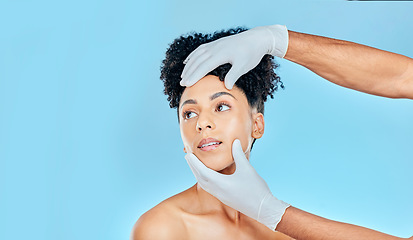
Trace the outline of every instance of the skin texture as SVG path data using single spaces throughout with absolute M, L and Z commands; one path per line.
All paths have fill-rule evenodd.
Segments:
M 184 152 L 189 151 L 193 153 L 208 167 L 216 171 L 223 173 L 230 174 L 234 172 L 235 168 L 231 152 L 233 141 L 238 138 L 241 141 L 243 150 L 249 155 L 249 149 L 253 140 L 261 137 L 264 130 L 264 122 L 263 115 L 250 108 L 247 100 L 244 94 L 240 89 L 236 87 L 232 90 L 228 90 L 224 87 L 223 82 L 219 81 L 218 77 L 210 75 L 206 77 L 196 85 L 186 89 L 182 95 L 179 110 L 181 136 L 185 147 Z M 198 146 L 201 139 L 213 138 L 222 142 L 216 149 L 209 151 L 202 151 Z M 224 94 L 212 100 L 210 96 L 221 92 L 231 94 L 232 96 Z M 193 103 L 182 104 L 189 101 Z
M 381 50 L 367 46 L 351 42 L 319 36 L 289 31 L 289 46 L 285 57 L 284 58 L 303 66 L 329 81 L 344 87 L 371 94 L 391 98 L 404 98 L 413 99 L 413 59 L 402 55 Z
M 262 114 L 256 112 L 249 106 L 246 98 L 242 91 L 235 87 L 231 90 L 226 89 L 223 82 L 215 76 L 207 76 L 189 88 L 185 89 L 180 102 L 180 125 L 182 138 L 185 146 L 185 151 L 192 151 L 207 167 L 226 174 L 234 173 L 235 167 L 231 153 L 232 142 L 236 139 L 240 139 L 244 151 L 249 155 L 249 145 L 253 138 L 260 138 L 264 132 L 264 122 Z M 221 203 L 218 199 L 211 195 L 196 184 L 190 188 L 162 202 L 141 216 L 134 226 L 131 235 L 130 240 L 155 239 L 267 239 L 292 239 L 281 233 L 272 231 L 262 224 Z M 208 152 L 203 152 L 197 148 L 199 141 L 206 137 L 212 137 L 223 142 L 218 148 Z M 223 95 L 213 100 L 209 97 L 218 92 L 226 92 L 232 94 L 236 99 L 227 95 Z M 195 100 L 196 104 L 184 104 L 181 110 L 182 103 L 190 99 Z M 222 102 L 232 107 L 219 107 Z M 184 119 L 185 113 L 190 119 Z
M 383 233 L 370 229 L 350 224 L 334 221 L 317 216 L 293 207 L 289 207 L 283 217 L 281 222 L 277 225 L 277 230 L 297 239 L 314 240 L 325 239 L 342 240 L 346 240 L 350 239 L 355 240 L 394 240 L 407 239 L 412 240 L 413 238 L 401 238 Z

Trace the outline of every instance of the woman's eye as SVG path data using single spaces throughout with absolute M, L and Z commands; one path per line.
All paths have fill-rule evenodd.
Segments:
M 189 111 L 184 113 L 184 118 L 186 119 L 190 119 L 196 116 L 196 113 Z
M 220 104 L 219 106 L 218 104 L 217 111 L 221 111 L 219 112 L 224 111 L 231 109 L 230 108 L 230 107 L 224 104 Z

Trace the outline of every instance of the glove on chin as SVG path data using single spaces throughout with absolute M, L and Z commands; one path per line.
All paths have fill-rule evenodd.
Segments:
M 192 153 L 188 153 L 185 157 L 200 186 L 206 191 L 217 198 L 226 205 L 254 219 L 263 224 L 272 230 L 276 228 L 286 210 L 290 205 L 280 200 L 273 196 L 267 184 L 258 174 L 250 164 L 243 151 L 239 140 L 238 139 L 233 142 L 232 151 L 233 156 L 236 166 L 236 171 L 230 175 L 221 174 L 208 168 Z

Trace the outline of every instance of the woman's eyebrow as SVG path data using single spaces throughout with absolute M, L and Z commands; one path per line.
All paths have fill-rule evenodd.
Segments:
M 227 92 L 218 92 L 210 96 L 210 99 L 211 101 L 223 95 L 228 95 L 235 99 L 236 100 L 237 100 L 233 95 Z
M 233 95 L 227 92 L 217 92 L 210 96 L 210 99 L 211 101 L 223 95 L 228 95 L 235 99 L 236 100 L 237 100 Z M 183 106 L 187 104 L 197 104 L 197 101 L 193 99 L 187 99 L 189 100 L 185 100 L 182 104 L 180 108 L 181 110 Z
M 197 101 L 193 99 L 189 99 L 185 101 L 184 101 L 181 106 L 180 108 L 182 109 L 182 107 L 186 104 L 197 104 Z

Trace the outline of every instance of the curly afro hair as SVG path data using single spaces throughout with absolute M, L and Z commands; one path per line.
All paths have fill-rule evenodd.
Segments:
M 164 92 L 168 97 L 167 99 L 171 108 L 178 108 L 181 97 L 185 87 L 180 86 L 181 74 L 184 68 L 183 62 L 190 53 L 202 44 L 208 43 L 223 37 L 236 34 L 247 30 L 248 29 L 239 27 L 234 29 L 224 30 L 212 34 L 192 33 L 188 35 L 184 35 L 174 40 L 166 52 L 166 57 L 163 61 L 161 67 L 161 75 L 160 77 L 164 84 Z M 247 98 L 249 105 L 256 108 L 258 112 L 264 114 L 264 103 L 269 95 L 273 99 L 273 93 L 277 90 L 279 83 L 282 89 L 284 86 L 279 77 L 274 71 L 278 66 L 274 61 L 272 55 L 265 55 L 256 67 L 240 77 L 234 85 L 243 91 Z M 222 82 L 231 67 L 231 64 L 225 64 L 218 67 L 206 75 L 213 75 L 218 77 Z

